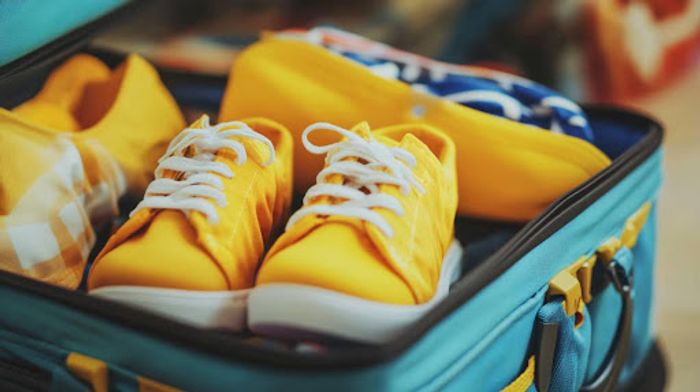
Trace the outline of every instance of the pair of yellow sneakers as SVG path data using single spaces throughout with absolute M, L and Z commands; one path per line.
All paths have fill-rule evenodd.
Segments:
M 297 337 L 319 335 L 364 342 L 385 342 L 408 327 L 443 298 L 460 271 L 461 247 L 453 238 L 453 226 L 457 205 L 454 143 L 438 129 L 418 124 L 393 126 L 373 131 L 363 122 L 349 130 L 325 123 L 310 124 L 301 134 L 301 143 L 310 154 L 325 155 L 325 165 L 304 197 L 302 206 L 288 218 L 293 190 L 292 133 L 274 121 L 258 118 L 230 121 L 229 108 L 222 107 L 220 124 L 213 125 L 205 115 L 173 139 L 160 161 L 145 196 L 126 222 L 110 239 L 90 270 L 88 285 L 90 294 L 144 308 L 197 326 L 235 330 L 251 329 L 260 334 Z M 285 232 L 275 240 L 276 230 L 286 224 Z
M 455 177 L 455 148 L 451 140 L 435 128 L 417 124 L 389 127 L 372 133 L 364 122 L 349 130 L 326 124 L 312 125 L 299 138 L 301 129 L 288 130 L 278 123 L 264 119 L 233 121 L 238 108 L 231 105 L 228 90 L 218 126 L 204 117 L 177 135 L 185 126 L 180 110 L 148 62 L 133 54 L 114 72 L 95 58 L 79 54 L 54 70 L 39 95 L 12 110 L 0 109 L 1 138 L 8 153 L 1 167 L 0 268 L 68 288 L 76 288 L 96 237 L 94 227 L 110 223 L 118 213 L 117 200 L 126 193 L 145 196 L 128 221 L 113 235 L 94 263 L 87 282 L 90 293 L 146 308 L 200 326 L 241 330 L 248 325 L 257 332 L 306 331 L 365 341 L 383 341 L 409 325 L 443 297 L 459 271 L 460 247 L 451 240 L 457 200 Z M 304 205 L 288 219 L 293 190 L 293 144 L 301 142 L 311 155 L 326 155 L 326 165 L 304 198 Z M 287 231 L 275 240 L 284 223 Z M 157 164 L 154 182 L 150 173 Z

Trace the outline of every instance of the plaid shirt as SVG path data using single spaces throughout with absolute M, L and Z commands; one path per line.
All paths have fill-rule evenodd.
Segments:
M 93 225 L 108 222 L 118 213 L 117 200 L 125 189 L 124 179 L 120 169 L 108 153 L 95 141 L 76 143 L 66 136 L 38 129 L 16 122 L 5 124 L 0 116 L 2 127 L 0 138 L 6 159 L 19 163 L 0 169 L 0 268 L 67 288 L 75 288 L 79 285 L 86 262 L 95 240 Z

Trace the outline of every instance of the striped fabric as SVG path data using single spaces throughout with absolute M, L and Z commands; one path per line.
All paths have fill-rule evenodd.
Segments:
M 364 65 L 381 77 L 402 81 L 412 86 L 415 90 L 443 98 L 475 109 L 554 132 L 565 134 L 593 142 L 593 134 L 583 111 L 576 103 L 543 86 L 529 80 L 509 74 L 476 67 L 462 66 L 444 63 L 399 50 L 344 31 L 331 28 L 316 28 L 308 31 L 288 31 L 279 34 L 293 38 L 298 38 L 321 45 L 347 58 Z

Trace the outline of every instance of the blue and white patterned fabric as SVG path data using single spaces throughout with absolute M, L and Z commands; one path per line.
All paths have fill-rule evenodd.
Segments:
M 343 50 L 330 45 L 329 49 L 343 56 L 366 66 L 382 77 L 398 80 L 410 84 L 414 89 L 465 105 L 471 108 L 526 124 L 576 137 L 593 142 L 593 134 L 583 111 L 576 103 L 539 84 L 516 76 L 498 72 L 471 72 L 468 68 L 442 67 L 437 61 L 435 66 L 430 68 L 413 63 L 404 63 L 362 53 Z

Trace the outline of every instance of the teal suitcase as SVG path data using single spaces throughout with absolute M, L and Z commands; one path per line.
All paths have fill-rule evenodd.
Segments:
M 666 376 L 663 356 L 655 339 L 653 311 L 657 197 L 661 183 L 662 129 L 657 122 L 639 113 L 613 107 L 591 106 L 585 108 L 595 133 L 597 146 L 614 159 L 610 167 L 561 197 L 536 218 L 522 226 L 463 217 L 457 219 L 456 236 L 468 247 L 463 261 L 465 274 L 452 288 L 448 297 L 407 333 L 381 346 L 342 346 L 320 351 L 248 336 L 198 329 L 118 304 L 0 272 L 0 390 L 119 391 L 331 390 L 589 391 L 663 391 Z M 0 103 L 8 107 L 31 95 L 37 88 L 36 82 L 59 60 L 81 48 L 95 24 L 124 8 L 113 0 L 69 28 L 53 30 L 54 42 L 0 51 Z M 223 89 L 225 80 L 166 72 L 162 76 L 181 103 L 209 108 L 215 100 L 193 100 L 187 87 L 201 87 L 216 97 Z M 98 52 L 108 63 L 119 58 L 118 54 Z M 9 8 L 1 1 L 0 12 Z

